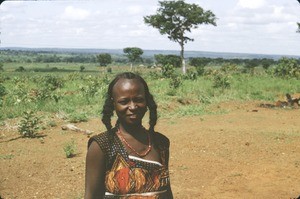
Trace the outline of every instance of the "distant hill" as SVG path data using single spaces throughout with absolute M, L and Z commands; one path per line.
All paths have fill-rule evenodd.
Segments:
M 255 58 L 260 59 L 265 58 L 277 60 L 281 58 L 282 57 L 288 57 L 293 58 L 300 59 L 300 56 L 292 55 L 279 55 L 261 54 L 239 53 L 218 52 L 198 51 L 185 51 L 185 58 L 196 57 L 220 58 L 227 59 L 253 59 Z M 8 49 L 12 50 L 29 51 L 39 52 L 60 53 L 70 53 L 89 54 L 93 54 L 106 53 L 118 55 L 124 54 L 122 49 L 84 49 L 62 48 L 32 48 L 12 47 L 2 47 L 0 50 L 8 50 Z M 179 55 L 181 51 L 171 50 L 145 50 L 143 49 L 144 52 L 143 57 L 152 57 L 156 54 L 172 54 Z

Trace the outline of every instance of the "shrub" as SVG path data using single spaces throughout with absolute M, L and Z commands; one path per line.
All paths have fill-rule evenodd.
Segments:
M 80 67 L 80 72 L 83 72 L 85 68 L 82 64 Z
M 3 102 L 3 98 L 7 93 L 6 89 L 1 83 L 0 85 L 0 108 L 2 106 Z
M 186 79 L 192 80 L 196 80 L 198 76 L 198 73 L 196 69 L 194 68 L 189 68 L 187 71 L 187 72 L 184 77 Z
M 74 114 L 70 114 L 69 117 L 69 122 L 73 123 L 86 122 L 88 121 L 88 116 L 84 113 L 78 114 L 80 113 L 72 113 Z
M 162 76 L 168 78 L 169 78 L 173 77 L 175 72 L 175 68 L 174 66 L 170 64 L 165 64 L 167 65 L 163 65 L 162 68 Z
M 46 75 L 46 76 L 42 78 L 43 83 L 44 87 L 52 91 L 53 91 L 59 88 L 62 88 L 64 84 L 64 80 L 62 78 L 55 76 L 50 75 Z
M 157 65 L 161 65 L 162 66 L 167 65 L 171 65 L 177 68 L 181 67 L 181 60 L 180 56 L 176 55 L 171 55 L 173 54 L 168 55 L 158 54 L 156 55 L 154 55 Z
M 285 78 L 291 78 L 293 77 L 300 78 L 300 65 L 298 64 L 296 59 L 290 58 L 286 58 L 284 57 L 280 59 L 278 64 L 277 65 L 274 70 L 274 75 L 277 76 Z
M 107 73 L 112 73 L 112 68 L 111 67 L 107 67 L 107 70 L 106 68 Z
M 26 71 L 24 67 L 22 66 L 20 66 L 16 69 L 14 70 L 17 72 L 22 72 Z
M 104 83 L 103 85 L 102 81 L 107 81 L 105 80 L 106 79 L 102 80 L 99 78 L 91 76 L 89 76 L 88 79 L 85 80 L 85 85 L 80 86 L 80 89 L 84 97 L 85 96 L 89 101 L 89 98 L 93 97 L 98 93 L 99 93 L 104 90 Z
M 161 78 L 161 74 L 159 72 L 155 71 L 150 71 L 149 75 L 151 79 L 155 79 L 156 80 Z
M 67 158 L 71 158 L 75 156 L 76 154 L 77 147 L 75 142 L 73 138 L 70 142 L 65 143 L 65 144 L 63 148 L 63 149 Z
M 230 88 L 230 79 L 231 77 L 227 74 L 220 72 L 218 72 L 214 75 L 213 80 L 213 86 L 216 88 L 221 88 L 223 89 Z
M 239 72 L 239 67 L 238 69 L 237 65 L 233 64 L 225 64 L 219 69 L 223 72 L 229 74 L 235 74 Z
M 205 66 L 196 66 L 196 70 L 198 75 L 200 76 L 204 75 L 205 71 Z
M 179 88 L 182 84 L 183 81 L 182 76 L 172 76 L 174 77 L 170 78 L 169 86 L 173 89 L 175 89 Z
M 34 111 L 27 111 L 23 113 L 25 114 L 24 115 L 20 122 L 18 126 L 18 131 L 21 135 L 23 137 L 35 138 L 37 136 L 37 132 L 39 128 L 40 120 L 40 118 L 36 116 L 33 112 Z

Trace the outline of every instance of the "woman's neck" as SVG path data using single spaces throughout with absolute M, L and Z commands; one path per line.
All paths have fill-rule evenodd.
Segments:
M 135 125 L 125 125 L 121 123 L 119 124 L 119 128 L 123 134 L 129 134 L 135 137 L 140 135 L 141 133 L 145 132 L 145 128 L 141 125 L 143 124 Z

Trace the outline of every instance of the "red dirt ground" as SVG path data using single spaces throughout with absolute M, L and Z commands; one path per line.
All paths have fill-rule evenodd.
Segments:
M 297 198 L 300 194 L 300 109 L 262 108 L 255 102 L 240 103 L 231 102 L 211 108 L 224 113 L 200 116 L 177 118 L 160 119 L 156 129 L 169 137 L 171 141 L 170 169 L 172 190 L 175 198 L 183 199 L 188 198 L 258 198 L 271 199 L 275 198 L 284 199 Z M 4 126 L 0 126 L 0 197 L 5 199 L 16 198 L 51 198 L 74 199 L 83 197 L 84 190 L 85 157 L 87 149 L 88 136 L 83 133 L 61 130 L 61 125 L 66 124 L 64 120 L 57 120 L 58 126 L 42 130 L 43 138 L 31 139 L 19 138 L 15 121 L 6 121 Z M 105 130 L 99 118 L 95 118 L 83 123 L 76 124 L 79 128 L 91 130 L 97 133 Z M 62 147 L 73 138 L 77 144 L 77 155 L 72 158 L 66 158 Z

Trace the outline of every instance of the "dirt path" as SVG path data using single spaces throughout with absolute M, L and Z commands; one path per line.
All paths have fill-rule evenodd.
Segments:
M 236 103 L 232 102 L 215 107 L 227 113 L 221 114 L 192 117 L 160 119 L 156 129 L 169 137 L 171 141 L 171 149 L 170 168 L 172 188 L 175 198 L 265 198 L 280 198 L 284 199 L 297 198 L 300 194 L 300 109 L 275 109 L 259 108 L 256 103 Z M 20 139 L 12 121 L 8 121 L 6 126 L 0 126 L 0 194 L 2 198 L 54 198 L 71 199 L 82 198 L 84 190 L 84 177 L 86 146 L 88 137 L 82 133 L 61 130 L 60 126 L 65 123 L 59 121 L 57 127 L 43 130 L 44 138 L 36 139 Z M 72 158 L 65 158 L 63 146 L 72 139 L 76 140 L 78 155 Z M 78 127 L 99 132 L 104 130 L 98 117 L 86 123 L 79 123 Z

